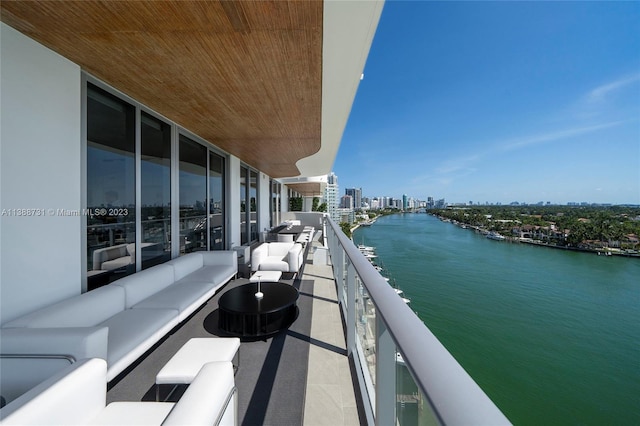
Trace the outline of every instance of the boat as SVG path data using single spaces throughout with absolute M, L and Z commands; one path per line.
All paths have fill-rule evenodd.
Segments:
M 506 237 L 505 237 L 498 233 L 493 231 L 491 231 L 485 236 L 488 238 L 494 240 L 500 241 L 505 240 Z
M 407 304 L 411 303 L 410 302 L 410 299 L 406 298 L 404 295 L 404 294 L 403 290 L 396 288 L 394 288 L 395 291 L 402 300 Z

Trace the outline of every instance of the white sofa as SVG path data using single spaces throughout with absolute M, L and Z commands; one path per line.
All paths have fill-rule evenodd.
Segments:
M 298 272 L 303 264 L 303 247 L 300 243 L 286 242 L 272 242 L 268 243 L 264 243 L 255 248 L 251 255 L 251 268 L 253 272 L 260 270 L 270 271 L 293 272 Z
M 138 425 L 233 425 L 237 423 L 237 400 L 232 364 L 228 362 L 218 362 L 205 364 L 177 403 L 169 402 L 113 402 L 106 405 L 107 373 L 107 365 L 105 360 L 94 358 L 81 360 L 64 369 L 29 391 L 0 410 L 0 423 L 4 425 Z
M 101 358 L 107 361 L 107 380 L 112 380 L 209 299 L 220 288 L 237 274 L 237 254 L 233 251 L 213 251 L 192 253 L 128 276 L 92 291 L 73 297 L 23 316 L 2 325 L 0 332 L 1 349 L 0 374 L 2 397 L 10 401 L 43 380 L 69 362 L 59 357 L 64 355 L 71 361 L 86 358 Z

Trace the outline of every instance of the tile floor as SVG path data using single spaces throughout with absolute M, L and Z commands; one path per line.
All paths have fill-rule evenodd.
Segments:
M 354 388 L 351 375 L 339 305 L 337 299 L 335 282 L 333 278 L 331 266 L 307 264 L 304 271 L 304 275 L 314 280 L 314 294 L 310 352 L 304 418 L 305 425 L 357 425 L 364 424 L 359 418 Z

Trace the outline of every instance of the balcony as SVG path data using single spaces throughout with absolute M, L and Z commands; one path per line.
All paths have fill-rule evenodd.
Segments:
M 290 329 L 269 339 L 242 342 L 237 375 L 239 423 L 244 424 L 405 424 L 509 424 L 508 420 L 344 234 L 336 224 L 318 214 L 296 214 L 296 218 L 315 226 L 321 219 L 324 223 L 323 238 L 310 244 L 302 274 L 290 282 L 300 290 L 299 306 L 300 314 Z M 113 382 L 108 393 L 108 402 L 119 400 L 153 400 L 155 396 L 154 378 L 156 373 L 188 338 L 216 335 L 218 294 L 123 377 Z M 221 293 L 230 287 L 246 283 L 246 278 L 230 282 Z M 168 398 L 179 398 L 179 393 Z

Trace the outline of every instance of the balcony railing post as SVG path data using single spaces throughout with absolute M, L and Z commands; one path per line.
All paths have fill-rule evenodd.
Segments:
M 354 350 L 355 352 L 356 344 L 356 277 L 356 272 L 352 263 L 348 261 L 347 268 L 347 301 L 346 316 L 347 338 L 346 342 L 348 355 L 351 355 Z
M 380 316 L 376 316 L 376 414 L 375 416 L 377 425 L 392 425 L 396 424 L 396 402 L 397 398 L 396 389 L 396 345 L 384 322 Z

